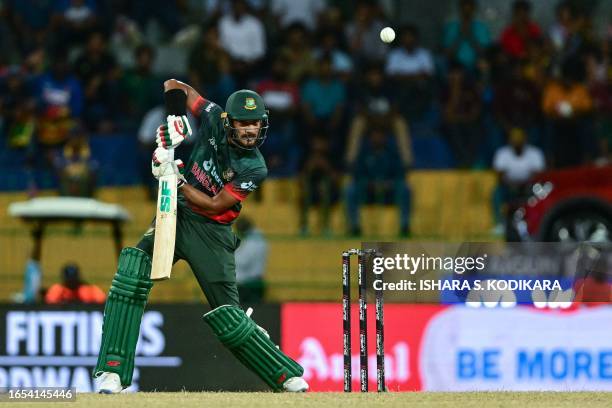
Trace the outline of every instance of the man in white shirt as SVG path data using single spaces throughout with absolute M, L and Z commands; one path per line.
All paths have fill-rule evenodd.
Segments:
M 408 25 L 401 30 L 400 46 L 395 48 L 389 53 L 387 57 L 385 70 L 387 75 L 399 77 L 431 76 L 434 70 L 434 64 L 432 56 L 429 50 L 419 46 L 418 41 L 418 31 L 416 27 Z
M 508 141 L 508 145 L 499 148 L 494 155 L 493 164 L 493 168 L 499 175 L 499 183 L 494 192 L 493 199 L 493 203 L 494 215 L 496 223 L 496 232 L 503 232 L 503 207 L 525 194 L 525 190 L 530 179 L 545 168 L 545 162 L 544 155 L 540 149 L 526 143 L 526 132 L 522 129 L 516 127 L 510 130 Z
M 273 14 L 279 18 L 281 27 L 285 28 L 294 23 L 300 23 L 307 27 L 311 32 L 315 31 L 319 15 L 324 9 L 326 5 L 325 0 L 301 0 L 297 1 L 293 0 L 271 0 L 271 9 Z
M 235 0 L 232 8 L 232 12 L 224 15 L 219 21 L 219 34 L 221 45 L 227 52 L 233 60 L 250 64 L 254 64 L 265 56 L 266 48 L 266 39 L 264 26 L 258 18 L 248 13 L 248 7 L 245 0 Z

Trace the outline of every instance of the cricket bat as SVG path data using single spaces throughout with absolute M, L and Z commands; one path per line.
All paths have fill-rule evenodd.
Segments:
M 177 206 L 177 174 L 159 177 L 159 182 L 156 215 L 154 245 L 151 278 L 153 280 L 164 280 L 170 278 L 174 255 L 176 232 Z M 168 149 L 169 157 L 170 162 L 174 160 L 174 149 Z

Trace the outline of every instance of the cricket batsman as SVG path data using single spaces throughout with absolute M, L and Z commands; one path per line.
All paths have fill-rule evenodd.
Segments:
M 178 175 L 178 196 L 174 261 L 182 259 L 188 262 L 212 309 L 202 317 L 222 343 L 249 369 L 257 375 L 275 391 L 302 392 L 309 388 L 303 377 L 303 368 L 279 349 L 270 339 L 266 331 L 255 323 L 240 307 L 236 282 L 234 252 L 240 243 L 231 228 L 231 224 L 239 215 L 242 201 L 261 184 L 267 174 L 266 164 L 258 148 L 264 142 L 268 127 L 268 115 L 261 97 L 251 90 L 239 90 L 230 95 L 224 109 L 199 95 L 191 86 L 173 79 L 164 82 L 165 99 L 168 116 L 166 122 L 157 129 L 157 148 L 153 154 L 152 171 L 156 178 L 172 174 Z M 150 278 L 155 230 L 153 226 L 145 233 L 136 247 L 126 247 L 121 252 L 118 263 L 118 269 L 113 279 L 105 307 L 101 347 L 93 376 L 101 378 L 100 393 L 119 393 L 131 384 L 139 329 L 145 306 L 153 282 Z M 167 148 L 174 148 L 192 134 L 186 116 L 187 107 L 200 120 L 200 133 L 184 175 L 182 161 L 169 159 Z

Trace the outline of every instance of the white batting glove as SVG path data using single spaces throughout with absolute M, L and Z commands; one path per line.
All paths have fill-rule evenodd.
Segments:
M 155 160 L 155 155 L 152 161 L 152 174 L 158 181 L 160 177 L 171 175 L 176 175 L 178 180 L 177 184 L 179 188 L 187 182 L 184 176 L 184 165 L 182 160 L 178 159 L 173 161 L 157 162 Z
M 158 147 L 167 148 L 174 148 L 183 142 L 187 138 L 192 135 L 192 131 L 186 115 L 180 116 L 172 115 L 168 115 L 165 123 L 157 128 L 156 142 Z
M 152 157 L 152 161 L 154 165 L 158 166 L 162 164 L 163 163 L 170 162 L 170 154 L 168 150 L 161 147 L 157 147 L 154 151 Z

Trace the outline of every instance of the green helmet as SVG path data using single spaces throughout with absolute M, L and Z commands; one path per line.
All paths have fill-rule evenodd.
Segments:
M 228 137 L 236 146 L 244 149 L 251 150 L 261 146 L 265 140 L 269 126 L 268 121 L 268 112 L 260 95 L 253 91 L 244 89 L 236 91 L 230 95 L 226 103 L 224 119 L 224 125 L 229 133 Z M 252 146 L 247 147 L 242 144 L 237 132 L 238 129 L 232 126 L 232 120 L 261 120 L 261 126 L 255 139 L 256 143 Z

